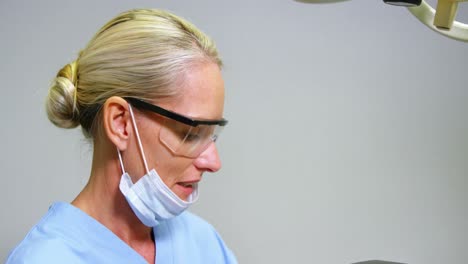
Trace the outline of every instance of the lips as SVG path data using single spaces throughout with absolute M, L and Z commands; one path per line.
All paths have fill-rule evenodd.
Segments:
M 191 195 L 193 191 L 197 188 L 199 180 L 192 180 L 194 181 L 189 181 L 179 182 L 177 183 L 179 196 L 181 196 L 181 198 L 185 200 L 186 199 Z
M 180 182 L 182 183 L 177 183 L 180 185 L 184 187 L 192 187 L 197 183 L 184 182 Z

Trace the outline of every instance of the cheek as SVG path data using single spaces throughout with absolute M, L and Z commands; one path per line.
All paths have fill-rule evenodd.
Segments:
M 169 161 L 163 161 L 158 164 L 156 168 L 160 176 L 164 182 L 168 187 L 171 187 L 178 182 L 183 180 L 183 177 L 186 173 L 191 165 L 191 161 L 181 160 L 176 157 Z
M 155 119 L 149 122 L 145 122 L 140 132 L 142 136 L 142 142 L 149 169 L 150 170 L 154 168 L 167 186 L 171 188 L 176 182 L 180 181 L 192 165 L 193 163 L 193 159 L 175 156 L 172 153 L 160 140 L 159 135 L 161 126 L 159 124 Z
M 156 144 L 153 144 L 154 148 L 152 154 L 151 163 L 148 165 L 156 169 L 161 178 L 168 187 L 170 187 L 182 179 L 185 173 L 190 167 L 193 163 L 192 159 L 185 158 L 183 157 L 173 156 L 171 152 L 160 142 L 159 138 L 155 138 Z

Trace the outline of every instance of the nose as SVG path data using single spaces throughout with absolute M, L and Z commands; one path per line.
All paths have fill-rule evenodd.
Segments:
M 221 163 L 218 152 L 216 146 L 214 142 L 212 142 L 207 149 L 203 152 L 195 159 L 194 164 L 198 169 L 205 171 L 211 172 L 215 172 L 221 169 Z

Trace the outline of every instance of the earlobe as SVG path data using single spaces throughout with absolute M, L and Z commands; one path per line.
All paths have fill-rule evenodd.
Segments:
M 131 132 L 131 121 L 129 118 L 128 103 L 123 99 L 119 97 L 113 96 L 106 100 L 103 106 L 103 124 L 106 136 L 118 149 L 122 151 L 126 149 L 128 144 L 129 136 Z

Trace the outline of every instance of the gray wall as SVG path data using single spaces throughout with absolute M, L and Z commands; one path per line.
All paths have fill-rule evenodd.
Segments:
M 225 168 L 215 175 L 205 175 L 201 198 L 192 210 L 211 222 L 219 231 L 242 263 L 345 263 L 378 258 L 415 264 L 466 263 L 468 252 L 468 45 L 445 38 L 426 28 L 405 9 L 386 5 L 381 1 L 354 0 L 332 5 L 306 5 L 289 0 L 225 1 L 206 0 L 190 1 L 90 1 L 33 1 L 1 0 L 0 5 L 0 74 L 2 97 L 0 105 L 2 150 L 0 156 L 2 180 L 0 196 L 1 224 L 0 259 L 4 259 L 11 248 L 20 241 L 53 201 L 71 201 L 86 183 L 90 167 L 91 146 L 84 141 L 79 130 L 60 130 L 48 122 L 43 106 L 49 83 L 60 67 L 72 60 L 100 26 L 121 11 L 137 7 L 154 7 L 168 9 L 191 20 L 216 40 L 226 63 L 224 74 L 227 89 L 226 116 L 231 122 L 218 143 Z M 461 4 L 460 15 L 468 22 L 468 4 Z

